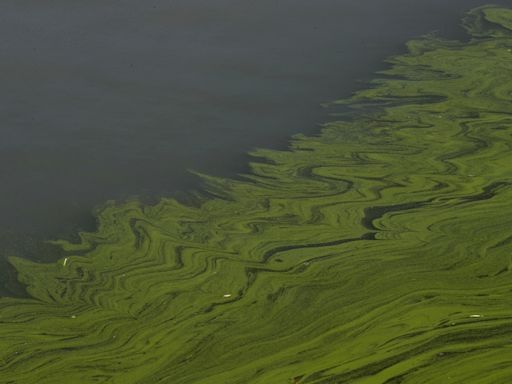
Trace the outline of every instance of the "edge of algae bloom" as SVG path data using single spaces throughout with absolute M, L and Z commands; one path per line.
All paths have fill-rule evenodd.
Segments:
M 168 198 L 151 207 L 135 202 L 108 205 L 98 213 L 99 229 L 94 233 L 80 233 L 80 243 L 57 242 L 69 255 L 53 264 L 38 264 L 19 258 L 10 259 L 31 298 L 0 298 L 0 383 L 318 383 L 509 383 L 512 379 L 512 272 L 512 10 L 489 6 L 472 10 L 464 22 L 473 40 L 462 42 L 425 38 L 409 42 L 409 53 L 391 58 L 391 66 L 367 89 L 353 95 L 350 105 L 381 104 L 380 113 L 360 114 L 352 120 L 328 123 L 318 137 L 295 136 L 288 151 L 256 150 L 252 171 L 240 181 L 206 177 L 207 189 L 213 196 L 192 207 Z

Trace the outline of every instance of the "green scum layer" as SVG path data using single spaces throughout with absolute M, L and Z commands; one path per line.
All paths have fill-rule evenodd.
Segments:
M 196 384 L 341 383 L 512 383 L 512 10 L 486 6 L 470 12 L 464 22 L 473 39 L 466 43 L 429 38 L 409 42 L 409 53 L 389 60 L 391 65 L 369 89 L 358 93 L 348 103 L 361 110 L 353 120 L 328 123 L 317 137 L 295 136 L 288 151 L 256 150 L 251 173 L 238 181 L 205 177 L 210 198 L 199 198 L 195 205 L 165 199 L 153 207 L 134 202 L 107 205 L 99 214 L 99 227 L 96 233 L 81 233 L 81 243 L 58 242 L 70 255 L 53 264 L 38 264 L 19 258 L 11 259 L 31 299 L 0 298 L 0 383 L 192 383 Z

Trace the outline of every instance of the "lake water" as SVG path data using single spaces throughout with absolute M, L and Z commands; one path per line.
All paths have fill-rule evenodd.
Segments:
M 404 41 L 434 31 L 451 38 L 465 37 L 458 21 L 465 10 L 485 2 L 474 0 L 319 0 L 314 2 L 302 0 L 217 1 L 181 0 L 125 1 L 3 0 L 0 6 L 1 89 L 0 94 L 0 184 L 2 188 L 0 227 L 0 249 L 3 256 L 15 254 L 41 261 L 56 259 L 56 253 L 41 242 L 46 239 L 71 238 L 80 230 L 94 229 L 93 208 L 110 199 L 120 200 L 135 196 L 150 200 L 199 187 L 197 178 L 188 173 L 189 169 L 222 176 L 233 176 L 246 170 L 248 150 L 257 147 L 285 147 L 288 139 L 294 133 L 314 134 L 333 111 L 322 107 L 322 103 L 349 96 L 383 67 L 384 58 L 404 51 Z M 1 267 L 2 293 L 19 294 L 21 289 L 12 284 L 13 271 L 2 260 Z

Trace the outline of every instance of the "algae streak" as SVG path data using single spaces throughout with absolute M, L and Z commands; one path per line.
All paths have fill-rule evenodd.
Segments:
M 70 256 L 53 265 L 40 265 L 16 258 L 11 259 L 32 299 L 0 299 L 0 383 L 192 383 L 196 384 L 341 383 L 512 383 L 512 11 L 486 6 L 472 11 L 464 22 L 474 39 L 466 43 L 427 38 L 410 42 L 408 54 L 390 59 L 392 66 L 369 88 L 348 101 L 353 105 L 382 104 L 379 114 L 361 113 L 351 121 L 328 123 L 318 137 L 295 137 L 289 151 L 257 151 L 252 173 L 240 181 L 206 178 L 211 198 L 203 198 L 194 206 L 163 199 L 157 206 L 143 206 L 135 202 L 106 206 L 99 214 L 99 231 L 82 234 L 80 244 L 61 243 Z

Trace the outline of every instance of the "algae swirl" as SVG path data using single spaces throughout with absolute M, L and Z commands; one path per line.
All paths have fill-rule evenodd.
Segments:
M 428 37 L 409 42 L 409 53 L 389 59 L 390 66 L 370 87 L 344 102 L 359 111 L 352 119 L 326 124 L 318 137 L 295 136 L 288 151 L 257 150 L 251 173 L 235 181 L 204 176 L 209 197 L 197 196 L 194 203 L 184 204 L 168 198 L 151 207 L 134 201 L 107 205 L 98 214 L 99 227 L 95 233 L 82 233 L 80 243 L 58 242 L 69 255 L 55 264 L 36 264 L 20 258 L 11 259 L 31 298 L 0 298 L 0 383 L 195 383 L 266 383 L 512 383 L 512 10 L 488 6 L 472 10 L 463 21 L 472 37 L 467 43 Z

